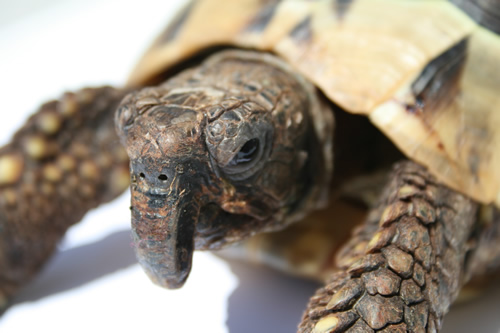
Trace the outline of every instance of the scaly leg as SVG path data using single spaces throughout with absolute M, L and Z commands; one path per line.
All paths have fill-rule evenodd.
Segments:
M 11 296 L 36 273 L 51 255 L 57 243 L 69 227 L 80 220 L 88 210 L 114 198 L 126 189 L 129 183 L 128 158 L 120 144 L 114 128 L 114 110 L 125 94 L 123 91 L 108 87 L 92 89 L 84 89 L 74 93 L 66 93 L 60 100 L 44 104 L 14 136 L 11 142 L 0 149 L 0 313 L 6 307 Z
M 338 254 L 336 265 L 339 270 L 331 276 L 327 284 L 312 297 L 299 328 L 299 332 L 437 332 L 441 327 L 443 317 L 458 294 L 461 287 L 469 276 L 467 259 L 474 250 L 480 233 L 480 224 L 477 219 L 478 205 L 464 196 L 441 185 L 423 168 L 411 162 L 405 162 L 396 166 L 391 180 L 384 191 L 380 205 L 370 213 L 365 223 L 355 231 L 353 237 Z

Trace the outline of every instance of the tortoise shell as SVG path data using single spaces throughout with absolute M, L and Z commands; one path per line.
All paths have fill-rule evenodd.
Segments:
M 500 132 L 495 130 L 500 124 L 500 112 L 495 112 L 500 106 L 500 70 L 500 22 L 494 18 L 500 11 L 499 2 L 471 0 L 398 1 L 388 0 L 313 1 L 281 0 L 242 0 L 235 2 L 216 0 L 199 0 L 188 3 L 146 53 L 130 76 L 129 85 L 140 86 L 156 81 L 163 73 L 174 70 L 194 56 L 205 54 L 218 47 L 239 47 L 271 52 L 278 55 L 317 86 L 330 100 L 348 112 L 365 115 L 408 157 L 428 167 L 442 182 L 482 203 L 500 205 Z

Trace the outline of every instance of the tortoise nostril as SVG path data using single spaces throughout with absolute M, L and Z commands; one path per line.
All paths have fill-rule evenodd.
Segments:
M 146 175 L 144 172 L 140 172 L 138 176 L 143 179 L 147 182 L 156 182 L 151 177 L 147 176 Z M 159 174 L 157 178 L 159 181 L 164 183 L 170 178 L 165 174 Z

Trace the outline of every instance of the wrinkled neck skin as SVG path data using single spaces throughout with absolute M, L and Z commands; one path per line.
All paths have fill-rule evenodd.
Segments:
M 177 288 L 183 285 L 190 271 L 193 250 L 217 249 L 227 244 L 245 239 L 259 232 L 278 230 L 325 202 L 331 171 L 331 112 L 321 104 L 313 86 L 300 77 L 274 56 L 246 51 L 225 51 L 209 58 L 197 67 L 184 71 L 158 87 L 148 88 L 126 97 L 116 112 L 117 130 L 131 160 L 132 230 L 138 260 L 154 282 L 167 288 Z

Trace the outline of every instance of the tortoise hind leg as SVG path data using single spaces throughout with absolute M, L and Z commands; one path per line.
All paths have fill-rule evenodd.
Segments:
M 477 205 L 466 197 L 438 184 L 432 176 L 420 166 L 410 162 L 396 165 L 391 180 L 384 190 L 380 206 L 371 211 L 365 223 L 356 230 L 352 238 L 339 252 L 336 264 L 338 271 L 332 275 L 327 284 L 312 297 L 299 328 L 299 332 L 435 332 L 440 329 L 443 317 L 456 297 L 468 274 L 466 270 L 468 254 L 478 235 Z
M 114 131 L 114 111 L 126 92 L 109 87 L 93 89 L 84 89 L 74 93 L 67 93 L 59 100 L 44 104 L 14 136 L 11 142 L 0 149 L 0 313 L 5 309 L 11 296 L 36 273 L 51 255 L 57 243 L 69 227 L 80 220 L 88 210 L 114 198 L 127 188 L 129 180 L 128 159 Z

